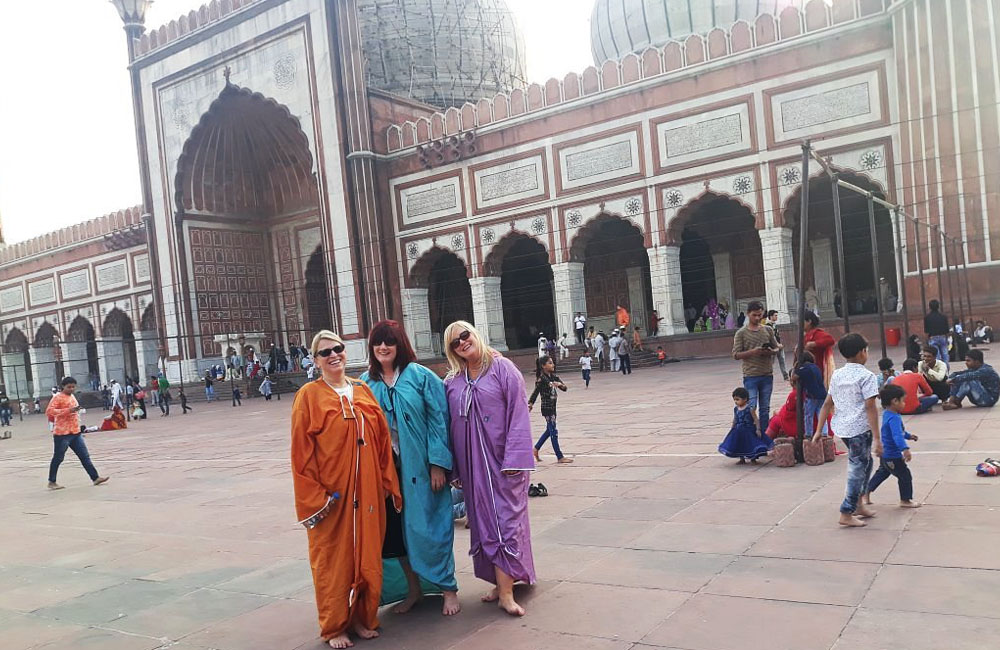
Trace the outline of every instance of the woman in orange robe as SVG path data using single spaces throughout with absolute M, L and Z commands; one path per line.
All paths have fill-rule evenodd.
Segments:
M 335 333 L 324 330 L 315 335 L 311 351 L 323 377 L 300 388 L 292 409 L 291 458 L 296 508 L 300 522 L 307 528 L 310 557 L 322 638 L 335 648 L 351 647 L 350 632 L 365 640 L 378 636 L 378 609 L 382 584 L 382 545 L 386 524 L 386 498 L 389 494 L 398 513 L 403 505 L 391 450 L 390 431 L 382 411 L 367 384 L 345 377 L 346 355 L 344 342 Z

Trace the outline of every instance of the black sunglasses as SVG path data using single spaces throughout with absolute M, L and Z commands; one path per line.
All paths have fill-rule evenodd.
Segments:
M 466 341 L 470 338 L 471 332 L 467 330 L 462 332 L 459 336 L 451 341 L 450 346 L 451 350 L 456 350 L 460 346 L 462 342 Z
M 345 348 L 342 344 L 337 344 L 332 347 L 319 350 L 316 353 L 316 355 L 324 358 L 328 357 L 332 354 L 339 354 L 343 352 Z
M 380 345 L 392 346 L 396 346 L 398 342 L 396 338 L 392 336 L 387 336 L 382 339 L 372 339 L 371 343 L 372 347 L 376 347 Z

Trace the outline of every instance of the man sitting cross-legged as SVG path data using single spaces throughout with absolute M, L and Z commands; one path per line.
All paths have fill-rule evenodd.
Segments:
M 953 373 L 948 380 L 952 390 L 951 398 L 942 406 L 946 410 L 961 408 L 963 400 L 968 397 L 970 402 L 976 406 L 991 407 L 996 404 L 1000 395 L 1000 377 L 990 365 L 984 363 L 984 357 L 981 350 L 968 350 L 965 358 L 967 370 Z

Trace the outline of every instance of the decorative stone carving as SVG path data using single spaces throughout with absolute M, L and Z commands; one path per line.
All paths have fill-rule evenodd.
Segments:
M 280 89 L 287 89 L 295 86 L 296 76 L 296 62 L 293 54 L 286 54 L 274 61 L 273 68 L 273 73 L 276 86 Z

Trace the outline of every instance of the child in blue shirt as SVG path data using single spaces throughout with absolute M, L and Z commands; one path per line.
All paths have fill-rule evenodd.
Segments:
M 827 392 L 821 371 L 815 363 L 813 355 L 807 351 L 800 353 L 794 373 L 798 389 L 804 391 L 804 420 L 807 431 L 813 431 L 816 427 L 816 418 L 822 408 L 827 396 Z M 822 428 L 824 436 L 829 435 L 829 429 L 824 421 Z
M 879 395 L 884 411 L 881 429 L 881 437 L 883 449 L 879 467 L 869 482 L 867 499 L 867 503 L 871 503 L 870 496 L 890 475 L 897 476 L 900 495 L 900 507 L 909 508 L 917 508 L 922 504 L 912 501 L 913 493 L 912 476 L 907 463 L 911 461 L 911 453 L 906 440 L 918 441 L 918 437 L 906 432 L 900 414 L 904 409 L 906 392 L 902 387 L 892 384 L 888 384 L 880 391 Z

